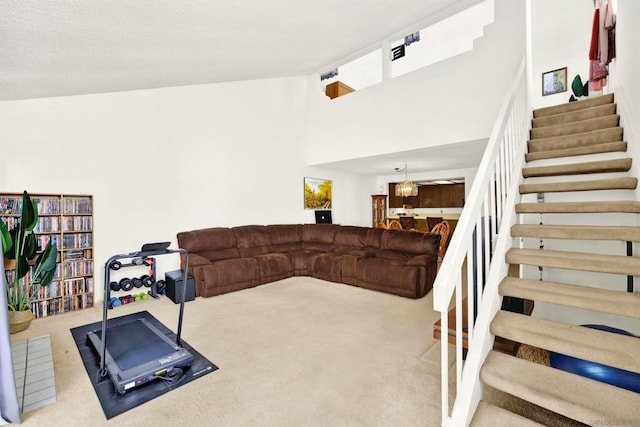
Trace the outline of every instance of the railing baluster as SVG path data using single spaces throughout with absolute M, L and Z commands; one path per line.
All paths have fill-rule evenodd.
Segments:
M 475 315 L 474 303 L 475 299 L 475 292 L 473 270 L 473 242 L 472 242 L 466 246 L 466 272 L 465 272 L 467 279 L 467 314 L 468 324 L 467 326 L 468 342 L 471 342 L 474 333 Z
M 461 385 L 463 362 L 463 342 L 462 303 L 462 291 L 461 280 L 458 280 L 456 284 L 455 298 L 456 328 L 456 392 L 460 389 Z
M 441 414 L 443 422 L 449 418 L 449 408 L 448 401 L 449 397 L 448 376 L 448 329 L 449 331 L 448 322 L 448 310 L 441 311 L 441 388 L 442 392 L 441 397 Z
M 495 301 L 497 285 L 494 259 L 496 250 L 501 250 L 502 264 L 508 235 L 498 236 L 499 229 L 505 230 L 508 224 L 502 222 L 513 219 L 512 210 L 505 209 L 507 203 L 514 203 L 516 180 L 521 181 L 516 166 L 522 164 L 522 154 L 527 137 L 528 125 L 525 117 L 528 112 L 527 87 L 524 58 L 510 92 L 503 102 L 476 176 L 467 196 L 467 201 L 463 210 L 434 284 L 434 309 L 440 312 L 441 332 L 441 413 L 443 426 L 468 424 L 467 415 L 478 395 L 469 390 L 477 387 L 479 346 L 471 347 L 472 340 L 480 344 L 489 339 L 487 320 L 488 307 Z M 455 303 L 455 323 L 456 393 L 464 388 L 465 392 L 462 401 L 456 396 L 453 408 L 449 408 L 449 311 L 451 303 Z M 474 357 L 463 362 L 464 327 L 466 326 L 468 349 Z M 463 313 L 462 304 L 465 290 L 467 301 L 467 312 Z M 466 313 L 467 325 L 461 321 Z

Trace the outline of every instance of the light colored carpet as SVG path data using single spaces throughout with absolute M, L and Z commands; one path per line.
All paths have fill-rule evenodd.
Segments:
M 432 338 L 432 325 L 439 315 L 432 310 L 432 294 L 417 301 L 349 286 L 302 277 L 296 277 L 246 290 L 209 298 L 200 298 L 186 304 L 182 338 L 218 366 L 219 370 L 111 419 L 108 425 L 254 426 L 440 426 L 440 380 L 439 343 Z M 36 320 L 27 331 L 11 336 L 16 341 L 50 333 L 53 353 L 57 402 L 24 415 L 24 425 L 53 426 L 66 425 L 99 426 L 107 423 L 70 333 L 69 328 L 101 320 L 102 305 L 90 309 Z M 179 306 L 164 298 L 128 304 L 108 312 L 110 318 L 144 310 L 148 311 L 170 328 L 175 331 Z

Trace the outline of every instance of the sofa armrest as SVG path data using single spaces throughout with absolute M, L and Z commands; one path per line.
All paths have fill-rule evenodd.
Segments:
M 421 254 L 423 255 L 418 255 L 411 258 L 407 261 L 406 265 L 411 265 L 426 266 L 430 264 L 435 263 L 437 264 L 437 256 L 430 254 Z

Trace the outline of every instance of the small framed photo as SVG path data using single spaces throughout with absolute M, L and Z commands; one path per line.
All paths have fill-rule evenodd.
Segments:
M 546 72 L 542 74 L 542 95 L 545 96 L 563 92 L 567 91 L 567 67 L 562 68 Z
M 304 209 L 323 210 L 332 209 L 332 181 L 327 179 L 323 179 L 304 177 Z

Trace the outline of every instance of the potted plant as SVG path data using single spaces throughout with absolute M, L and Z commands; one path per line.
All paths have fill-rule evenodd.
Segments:
M 25 190 L 22 196 L 22 210 L 19 222 L 9 230 L 4 221 L 0 221 L 0 231 L 3 253 L 5 260 L 5 269 L 13 269 L 15 273 L 11 282 L 4 277 L 7 295 L 10 325 L 10 332 L 15 333 L 27 329 L 33 317 L 31 310 L 31 304 L 37 294 L 37 286 L 49 286 L 55 274 L 57 257 L 57 248 L 50 239 L 43 251 L 38 254 L 36 237 L 34 231 L 39 218 L 37 205 Z

